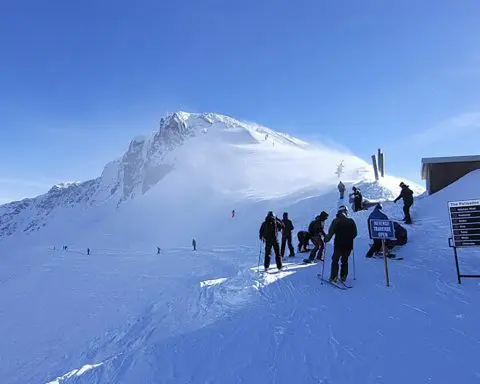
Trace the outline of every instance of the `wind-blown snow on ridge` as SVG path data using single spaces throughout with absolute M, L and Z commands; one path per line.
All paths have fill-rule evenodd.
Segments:
M 199 114 L 177 112 L 162 118 L 158 129 L 150 135 L 136 136 L 122 157 L 107 164 L 99 178 L 81 183 L 67 183 L 55 186 L 45 195 L 0 206 L 0 239 L 16 234 L 42 232 L 46 231 L 50 234 L 41 238 L 48 238 L 55 233 L 63 241 L 71 241 L 71 233 L 79 226 L 91 227 L 92 220 L 96 222 L 113 220 L 118 223 L 141 216 L 140 228 L 145 222 L 150 229 L 152 221 L 166 217 L 173 219 L 177 211 L 185 212 L 184 207 L 193 204 L 189 211 L 196 212 L 200 201 L 206 212 L 204 216 L 207 221 L 212 205 L 229 212 L 245 199 L 257 202 L 292 198 L 304 194 L 319 195 L 330 190 L 338 182 L 335 173 L 337 164 L 344 160 L 345 168 L 342 180 L 352 183 L 361 182 L 372 183 L 373 173 L 369 165 L 357 157 L 326 148 L 318 148 L 293 137 L 253 123 L 241 122 L 229 117 L 211 113 Z M 134 215 L 120 220 L 114 219 L 121 210 L 130 212 Z M 196 231 L 187 227 L 193 237 Z M 389 196 L 387 187 L 384 192 Z

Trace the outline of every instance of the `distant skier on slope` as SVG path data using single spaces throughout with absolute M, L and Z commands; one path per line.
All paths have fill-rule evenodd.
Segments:
M 161 249 L 158 245 L 157 247 L 157 254 L 160 254 L 161 253 Z
M 265 253 L 264 266 L 265 270 L 268 270 L 270 263 L 270 256 L 272 248 L 274 249 L 277 268 L 280 270 L 282 269 L 282 262 L 277 235 L 279 230 L 283 229 L 283 223 L 275 217 L 272 211 L 269 211 L 265 219 L 260 228 L 259 233 L 259 239 L 265 242 Z
M 307 252 L 308 250 L 307 248 L 311 237 L 307 231 L 300 231 L 297 233 L 298 245 L 298 252 Z
M 401 187 L 401 192 L 399 196 L 394 200 L 395 204 L 399 199 L 403 199 L 404 203 L 403 211 L 404 213 L 404 217 L 403 221 L 407 224 L 411 224 L 412 223 L 410 213 L 410 209 L 413 204 L 414 201 L 413 196 L 413 191 L 403 182 L 401 182 L 399 186 Z
M 314 247 L 311 252 L 309 258 L 303 261 L 308 263 L 316 259 L 319 260 L 323 260 L 324 241 L 321 237 L 325 238 L 326 235 L 324 229 L 325 222 L 328 218 L 329 214 L 324 211 L 322 211 L 320 215 L 316 216 L 314 220 L 310 223 L 309 228 L 309 234 L 314 245 Z
M 235 210 L 232 210 L 232 218 L 236 217 L 235 216 Z
M 342 200 L 344 199 L 344 195 L 346 188 L 344 184 L 340 181 L 337 187 L 340 195 L 340 199 Z
M 294 257 L 295 255 L 294 248 L 292 244 L 292 232 L 294 228 L 292 221 L 288 218 L 288 213 L 284 211 L 282 221 L 283 225 L 281 241 L 281 257 L 283 258 L 284 257 L 286 245 L 288 244 L 289 252 L 289 257 Z
M 192 242 L 193 251 L 196 251 L 196 244 L 197 246 L 196 241 L 193 237 Z
M 353 219 L 347 217 L 348 213 L 348 210 L 346 206 L 341 206 L 338 210 L 336 217 L 331 224 L 327 235 L 324 242 L 328 242 L 335 236 L 331 267 L 330 281 L 336 282 L 338 278 L 339 262 L 341 260 L 340 278 L 343 283 L 346 280 L 348 275 L 348 259 L 353 248 L 353 244 L 354 240 L 357 236 L 357 228 Z
M 90 248 L 87 248 L 87 255 L 90 255 Z

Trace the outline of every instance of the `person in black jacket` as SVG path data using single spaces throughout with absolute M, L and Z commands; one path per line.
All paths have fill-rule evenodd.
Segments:
M 403 211 L 404 213 L 404 217 L 403 221 L 407 224 L 411 224 L 412 223 L 410 213 L 410 209 L 413 204 L 414 201 L 413 196 L 413 192 L 409 187 L 409 186 L 402 182 L 401 182 L 399 186 L 401 187 L 401 191 L 400 195 L 394 200 L 395 204 L 398 200 L 403 199 L 404 203 Z
M 309 233 L 314 247 L 311 252 L 309 258 L 304 260 L 304 262 L 311 262 L 316 259 L 319 260 L 323 260 L 324 240 L 323 242 L 322 236 L 324 239 L 326 235 L 324 231 L 324 224 L 328 217 L 328 213 L 322 211 L 320 215 L 316 216 L 314 220 L 310 223 L 309 228 Z
M 329 231 L 325 239 L 325 243 L 329 241 L 335 236 L 334 245 L 334 251 L 332 257 L 330 280 L 334 282 L 338 280 L 339 262 L 341 259 L 340 280 L 345 281 L 348 275 L 348 259 L 350 254 L 353 249 L 353 242 L 357 235 L 357 228 L 353 219 L 347 217 L 348 211 L 345 206 L 340 206 L 338 210 L 337 215 L 330 226 Z
M 352 187 L 353 203 L 354 212 L 358 212 L 358 211 L 362 210 L 363 201 L 363 197 L 359 189 L 355 187 Z
M 282 262 L 277 235 L 279 230 L 283 229 L 283 225 L 282 221 L 278 220 L 275 216 L 272 211 L 269 211 L 265 219 L 260 228 L 259 233 L 259 239 L 265 242 L 265 253 L 264 266 L 265 270 L 268 270 L 270 263 L 270 254 L 273 246 L 275 254 L 275 258 L 277 267 L 280 271 L 282 268 Z
M 303 252 L 307 252 L 307 248 L 310 240 L 310 234 L 306 231 L 299 231 L 297 235 L 298 242 L 298 252 L 302 252 L 302 248 L 303 248 Z
M 283 215 L 283 219 L 282 221 L 283 225 L 281 243 L 281 254 L 282 258 L 284 257 L 286 245 L 288 243 L 289 252 L 289 257 L 294 257 L 295 253 L 294 248 L 292 244 L 292 232 L 294 228 L 292 221 L 288 218 L 288 213 L 284 211 Z

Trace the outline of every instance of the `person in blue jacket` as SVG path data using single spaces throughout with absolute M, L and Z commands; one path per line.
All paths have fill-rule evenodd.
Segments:
M 375 207 L 369 216 L 367 221 L 370 238 L 371 238 L 371 234 L 370 221 L 372 219 L 385 220 L 389 220 L 388 216 L 384 213 L 382 211 L 383 208 L 381 204 L 379 203 L 377 203 Z
M 402 245 L 406 245 L 408 238 L 406 229 L 396 222 L 394 222 L 394 228 L 396 240 L 386 240 L 386 246 L 388 251 L 392 250 L 395 246 Z M 369 216 L 368 221 L 368 225 L 369 233 L 371 236 L 370 220 L 373 219 L 385 220 L 389 220 L 388 216 L 382 212 L 382 206 L 379 202 Z M 382 247 L 382 243 L 380 239 L 375 239 L 372 245 L 366 255 L 367 259 L 373 257 L 374 253 L 380 252 Z

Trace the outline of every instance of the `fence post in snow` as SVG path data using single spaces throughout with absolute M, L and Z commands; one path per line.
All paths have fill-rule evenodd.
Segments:
M 378 181 L 379 179 L 377 164 L 376 159 L 375 153 L 373 156 L 372 154 L 372 159 L 373 169 L 374 167 L 375 180 Z
M 384 158 L 385 160 L 384 154 L 382 151 L 381 156 L 381 177 L 383 178 L 385 174 L 385 168 L 384 163 L 385 165 Z

